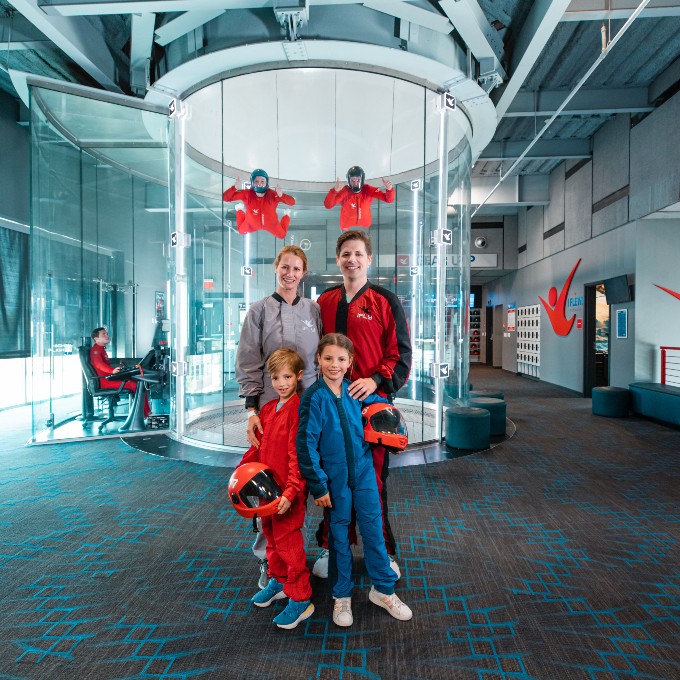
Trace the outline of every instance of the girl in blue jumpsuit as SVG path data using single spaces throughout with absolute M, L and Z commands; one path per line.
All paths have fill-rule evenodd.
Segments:
M 349 526 L 354 508 L 363 543 L 366 568 L 372 584 L 369 599 L 399 620 L 409 620 L 413 613 L 395 594 L 394 587 L 397 577 L 390 565 L 382 530 L 382 513 L 370 447 L 365 441 L 361 416 L 362 404 L 350 396 L 344 376 L 351 366 L 353 351 L 352 342 L 343 334 L 333 333 L 322 337 L 317 355 L 321 378 L 304 392 L 301 399 L 297 447 L 299 468 L 317 505 L 329 512 L 329 577 L 335 602 L 333 620 L 337 625 L 348 626 L 353 622 L 351 610 L 352 578 L 352 555 L 349 538 Z M 364 404 L 387 400 L 376 395 L 369 395 Z

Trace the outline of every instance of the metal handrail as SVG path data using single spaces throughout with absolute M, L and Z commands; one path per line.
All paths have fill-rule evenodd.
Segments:
M 667 368 L 668 364 L 667 359 L 667 351 L 680 351 L 680 347 L 664 346 L 660 346 L 661 356 L 661 384 L 665 385 L 669 383 L 667 383 Z M 677 385 L 680 386 L 680 360 L 678 363 L 679 368 L 678 371 L 678 381 Z M 675 382 L 670 384 L 676 384 Z

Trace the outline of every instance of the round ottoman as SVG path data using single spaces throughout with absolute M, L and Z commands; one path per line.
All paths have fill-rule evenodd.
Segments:
M 592 414 L 609 417 L 627 417 L 629 412 L 629 398 L 630 400 L 629 389 L 611 386 L 593 387 L 592 394 Z
M 448 408 L 445 414 L 445 442 L 447 446 L 458 449 L 468 449 L 472 450 L 489 448 L 490 442 L 490 413 L 486 409 L 464 406 L 453 406 Z
M 481 389 L 477 390 L 471 390 L 469 393 L 469 399 L 473 399 L 481 397 L 487 398 L 491 398 L 504 400 L 504 393 L 500 391 L 488 389 Z
M 506 429 L 506 402 L 501 399 L 486 397 L 477 397 L 469 399 L 469 406 L 487 410 L 490 414 L 490 436 L 504 436 Z

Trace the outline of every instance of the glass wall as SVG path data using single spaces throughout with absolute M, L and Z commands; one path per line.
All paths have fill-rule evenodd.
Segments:
M 86 403 L 77 352 L 96 326 L 107 326 L 112 337 L 107 353 L 115 361 L 142 357 L 153 344 L 169 342 L 172 364 L 170 402 L 154 405 L 155 412 L 169 412 L 176 437 L 208 447 L 245 448 L 246 415 L 235 376 L 235 358 L 244 319 L 251 304 L 275 291 L 274 260 L 282 245 L 298 244 L 306 253 L 310 267 L 299 293 L 313 300 L 328 287 L 342 283 L 335 256 L 340 208 L 325 209 L 324 196 L 351 165 L 362 165 L 368 183 L 382 188 L 384 179 L 394 183 L 395 201 L 372 203 L 373 261 L 368 278 L 395 293 L 403 306 L 413 349 L 412 370 L 396 399 L 407 420 L 411 443 L 433 441 L 441 435 L 441 411 L 448 401 L 466 397 L 468 371 L 470 126 L 463 112 L 442 112 L 439 94 L 416 84 L 381 75 L 329 69 L 290 69 L 236 77 L 207 86 L 178 103 L 172 117 L 130 98 L 35 86 L 31 90 L 32 176 L 31 274 L 32 278 L 33 429 L 35 441 L 98 435 L 90 411 L 103 405 Z M 236 224 L 240 203 L 222 201 L 223 191 L 235 184 L 243 185 L 256 166 L 268 170 L 271 186 L 279 185 L 296 200 L 293 206 L 278 206 L 291 220 L 284 239 L 262 230 L 241 235 Z M 259 108 L 242 105 L 254 89 L 272 94 L 270 104 Z M 363 101 L 361 116 L 357 116 L 355 101 Z M 452 237 L 442 246 L 442 230 Z
M 299 292 L 313 300 L 328 287 L 343 282 L 335 260 L 335 241 L 340 234 L 338 209 L 326 210 L 323 199 L 338 175 L 344 184 L 347 167 L 359 163 L 366 171 L 368 183 L 382 188 L 382 177 L 392 180 L 397 196 L 393 203 L 373 201 L 371 235 L 374 255 L 368 279 L 396 293 L 404 309 L 413 345 L 413 361 L 410 379 L 397 395 L 397 402 L 407 418 L 411 443 L 435 440 L 441 433 L 440 407 L 448 400 L 466 397 L 468 368 L 467 339 L 469 276 L 469 226 L 470 166 L 469 126 L 463 114 L 449 115 L 439 109 L 439 95 L 423 87 L 374 74 L 306 68 L 237 77 L 210 85 L 185 99 L 175 120 L 177 145 L 181 147 L 173 162 L 179 188 L 175 195 L 176 220 L 188 236 L 171 277 L 178 318 L 186 310 L 186 338 L 180 332 L 174 357 L 179 366 L 176 412 L 184 414 L 172 423 L 180 438 L 213 446 L 245 447 L 246 416 L 235 378 L 234 361 L 244 317 L 251 303 L 275 292 L 274 258 L 283 245 L 296 244 L 306 251 L 310 269 Z M 272 187 L 278 184 L 295 199 L 295 206 L 279 205 L 278 216 L 289 215 L 291 223 L 283 240 L 263 230 L 239 235 L 235 215 L 243 205 L 223 202 L 222 193 L 238 181 L 240 189 L 255 167 L 267 169 Z M 252 89 L 277 94 L 266 111 L 241 105 Z M 361 118 L 342 107 L 347 93 L 363 101 Z M 432 232 L 449 228 L 454 241 L 442 251 L 437 245 Z M 448 142 L 440 163 L 439 146 L 443 119 Z M 434 364 L 448 363 L 448 376 L 433 375 Z M 304 117 L 300 118 L 300 101 L 305 101 Z M 439 339 L 443 348 L 438 355 L 435 349 Z
M 97 326 L 107 326 L 112 341 L 106 349 L 112 361 L 140 358 L 161 337 L 166 297 L 168 245 L 167 116 L 127 104 L 127 99 L 99 101 L 72 92 L 33 87 L 31 91 L 32 192 L 31 253 L 33 441 L 78 438 L 96 435 L 97 411 L 103 405 L 84 394 L 78 346 L 89 345 L 90 332 Z

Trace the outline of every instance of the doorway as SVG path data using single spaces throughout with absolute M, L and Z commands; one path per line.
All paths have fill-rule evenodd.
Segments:
M 591 397 L 593 388 L 596 387 L 609 385 L 609 348 L 610 326 L 610 308 L 607 303 L 603 281 L 585 286 L 584 335 L 584 367 L 583 396 L 587 398 Z
M 486 345 L 485 343 L 486 358 L 485 363 L 489 366 L 493 366 L 493 307 L 487 305 L 486 310 L 485 328 L 486 330 Z

